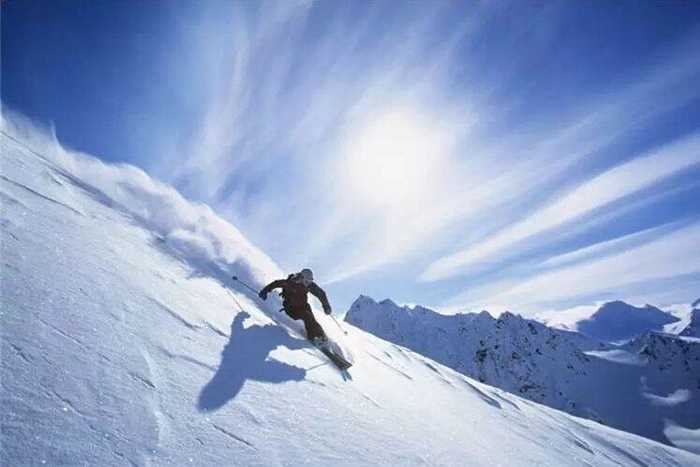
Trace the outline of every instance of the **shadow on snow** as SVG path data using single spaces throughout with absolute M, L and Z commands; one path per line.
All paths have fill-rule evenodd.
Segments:
M 252 380 L 271 383 L 280 383 L 288 381 L 300 381 L 305 378 L 306 370 L 298 367 L 273 360 L 267 360 L 269 353 L 281 344 L 292 350 L 304 348 L 306 344 L 301 340 L 292 338 L 283 328 L 272 324 L 264 325 L 254 325 L 244 328 L 243 321 L 251 316 L 245 310 L 237 314 L 232 323 L 229 341 L 222 351 L 221 362 L 214 376 L 204 387 L 200 393 L 198 401 L 198 410 L 203 411 L 213 411 L 223 406 L 238 394 L 247 380 Z

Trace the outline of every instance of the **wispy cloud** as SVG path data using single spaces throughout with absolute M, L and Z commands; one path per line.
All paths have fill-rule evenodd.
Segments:
M 536 311 L 554 302 L 597 294 L 615 297 L 630 296 L 624 292 L 626 288 L 645 281 L 660 280 L 687 275 L 700 274 L 700 226 L 697 222 L 687 227 L 643 245 L 601 258 L 595 258 L 589 261 L 543 273 L 493 295 L 480 297 L 479 302 L 514 309 L 520 308 L 525 311 Z M 646 296 L 650 296 L 657 291 L 647 289 Z M 637 292 L 636 295 L 643 296 L 646 294 Z
M 420 66 L 427 47 L 424 38 L 444 7 L 403 15 L 407 21 L 388 25 L 377 47 L 368 48 L 387 6 L 371 6 L 362 12 L 363 18 L 358 24 L 335 11 L 331 27 L 324 27 L 322 40 L 311 44 L 305 36 L 311 10 L 306 3 L 292 7 L 267 5 L 271 10 L 253 14 L 240 6 L 236 12 L 233 58 L 232 73 L 197 137 L 191 142 L 191 152 L 174 177 L 179 186 L 192 196 L 208 200 L 238 218 L 255 237 L 282 236 L 284 245 L 299 245 L 287 263 L 304 262 L 332 255 L 336 277 L 346 276 L 403 256 L 440 226 L 428 219 L 420 225 L 415 219 L 436 198 L 434 186 L 445 184 L 451 161 L 446 155 L 449 143 L 462 133 L 454 118 L 436 107 L 447 98 L 438 89 L 454 39 L 446 45 L 430 48 L 435 56 L 426 67 Z M 396 115 L 406 124 L 403 133 L 394 131 L 394 139 L 413 138 L 397 149 L 409 149 L 416 157 L 407 161 L 376 163 L 390 137 L 381 133 L 392 125 L 377 126 L 371 117 L 386 118 Z M 396 191 L 413 184 L 411 199 L 401 199 Z M 372 190 L 384 184 L 384 192 L 377 193 L 372 203 Z M 469 27 L 456 29 L 452 37 L 461 37 Z M 426 171 L 435 169 L 434 175 L 426 180 Z M 427 146 L 439 140 L 444 147 Z M 345 244 L 330 255 L 329 249 Z M 362 157 L 368 166 L 363 174 Z
M 700 162 L 700 135 L 696 134 L 647 155 L 642 156 L 614 168 L 584 183 L 556 201 L 486 240 L 461 251 L 442 258 L 431 264 L 422 276 L 426 280 L 435 280 L 452 276 L 482 260 L 489 258 L 520 240 L 545 231 L 646 187 L 676 172 Z
M 628 75 L 618 74 L 616 83 L 594 82 L 552 92 L 537 83 L 568 79 L 557 62 L 570 12 L 559 5 L 527 10 L 528 21 L 512 24 L 509 19 L 520 6 L 488 3 L 461 6 L 450 3 L 409 4 L 399 12 L 391 2 L 328 4 L 321 2 L 280 2 L 257 5 L 237 3 L 220 12 L 226 20 L 229 44 L 215 43 L 220 63 L 211 69 L 218 74 L 208 113 L 199 130 L 172 165 L 169 179 L 189 196 L 211 203 L 288 270 L 308 264 L 323 271 L 324 280 L 336 284 L 385 267 L 405 265 L 405 283 L 425 287 L 432 283 L 454 290 L 460 277 L 482 263 L 496 261 L 525 252 L 524 241 L 552 231 L 657 184 L 697 163 L 700 137 L 668 133 L 642 142 L 638 134 L 700 96 L 695 82 L 700 75 L 700 59 L 692 52 L 700 43 L 697 31 L 646 56 Z M 506 283 L 490 281 L 491 292 L 514 283 L 512 274 Z M 601 247 L 585 253 L 588 260 L 611 251 Z M 213 55 L 206 40 L 201 41 L 205 57 Z M 533 72 L 532 63 L 553 63 Z M 506 35 L 494 31 L 508 23 Z M 573 254 L 557 266 L 572 264 Z
M 652 241 L 663 235 L 680 227 L 681 221 L 653 227 L 590 245 L 548 258 L 539 265 L 540 269 L 558 269 L 578 263 L 597 258 L 611 255 L 620 251 Z

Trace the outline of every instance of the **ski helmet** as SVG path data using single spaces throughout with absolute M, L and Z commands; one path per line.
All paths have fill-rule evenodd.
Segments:
M 304 268 L 299 273 L 301 277 L 304 282 L 310 283 L 314 280 L 312 271 L 308 268 Z

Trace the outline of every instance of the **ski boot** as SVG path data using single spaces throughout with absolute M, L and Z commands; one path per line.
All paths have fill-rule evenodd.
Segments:
M 311 339 L 310 340 L 312 344 L 316 347 L 321 349 L 328 348 L 329 342 L 328 337 L 324 335 L 322 336 L 316 336 Z

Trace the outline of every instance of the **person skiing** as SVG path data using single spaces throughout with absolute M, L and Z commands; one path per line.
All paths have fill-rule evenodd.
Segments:
M 263 288 L 259 293 L 261 299 L 266 300 L 268 293 L 277 288 L 282 288 L 283 306 L 287 315 L 296 320 L 303 320 L 306 330 L 307 338 L 314 343 L 327 342 L 327 337 L 324 331 L 315 318 L 308 300 L 308 293 L 314 294 L 321 303 L 325 314 L 329 315 L 332 311 L 325 292 L 313 280 L 313 274 L 310 269 L 306 268 L 297 273 L 291 274 L 285 279 L 275 280 Z

